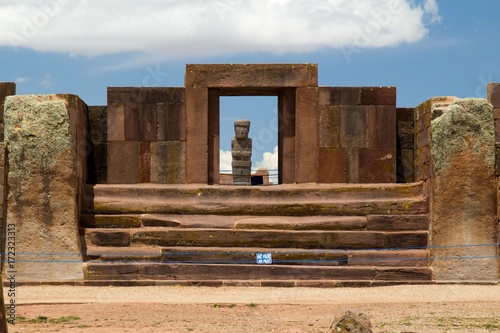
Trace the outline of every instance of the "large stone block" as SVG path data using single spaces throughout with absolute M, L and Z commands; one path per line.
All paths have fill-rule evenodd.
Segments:
M 157 130 L 156 139 L 159 141 L 186 141 L 186 115 L 185 104 L 159 104 L 157 106 Z
M 186 183 L 186 143 L 179 141 L 171 141 L 167 142 L 155 142 L 151 143 L 151 183 L 176 184 L 181 184 Z
M 341 125 L 340 108 L 335 106 L 320 106 L 319 109 L 319 148 L 341 148 L 341 142 L 340 127 Z
M 0 121 L 3 121 L 4 107 L 4 103 L 7 96 L 15 95 L 16 93 L 16 84 L 13 82 L 0 82 Z
M 360 148 L 367 147 L 367 107 L 363 106 L 347 107 L 341 107 L 341 142 L 342 148 Z
M 435 177 L 434 182 L 432 212 L 432 257 L 437 258 L 433 262 L 433 268 L 436 280 L 488 280 L 497 281 L 499 276 L 496 217 L 495 168 L 495 143 L 492 106 L 484 99 L 463 99 L 456 101 L 443 111 L 442 115 L 432 121 L 431 151 Z
M 318 182 L 318 88 L 298 88 L 296 94 L 296 116 L 300 121 L 296 123 L 296 183 Z
M 319 151 L 319 183 L 347 183 L 349 179 L 349 154 L 347 150 L 343 149 L 327 149 L 321 148 Z
M 79 182 L 76 167 L 78 158 L 74 152 L 77 143 L 70 127 L 70 113 L 68 109 L 72 102 L 62 97 L 77 99 L 77 97 L 48 95 L 40 96 L 27 95 L 7 98 L 5 106 L 6 139 L 9 149 L 9 168 L 8 181 L 9 187 L 7 221 L 10 229 L 15 231 L 16 262 L 13 267 L 7 264 L 6 271 L 15 270 L 17 281 L 67 281 L 83 279 L 82 260 L 78 232 L 78 219 L 79 215 L 77 199 Z
M 489 83 L 487 87 L 487 98 L 490 103 L 496 108 L 500 108 L 500 83 Z
M 363 87 L 361 93 L 361 105 L 389 105 L 396 106 L 396 87 Z
M 189 88 L 236 88 L 241 87 L 250 88 L 254 87 L 263 88 L 304 87 L 318 87 L 318 68 L 316 64 L 214 64 L 198 65 L 188 64 L 186 67 L 185 82 L 185 86 Z
M 187 183 L 197 183 L 208 184 L 208 89 L 204 88 L 190 88 L 186 90 L 186 168 Z
M 108 143 L 108 155 L 107 153 L 108 161 L 108 174 L 107 179 L 109 184 L 135 184 L 139 182 L 139 142 L 135 141 L 113 141 Z
M 319 106 L 354 106 L 361 105 L 361 94 L 362 88 L 356 87 L 319 87 Z
M 367 146 L 373 148 L 396 148 L 396 108 L 393 106 L 374 106 L 366 108 L 367 116 L 367 132 L 366 136 L 367 140 Z
M 107 109 L 107 131 L 106 129 L 107 136 L 108 141 L 125 141 L 125 105 L 122 103 L 109 103 Z
M 359 150 L 359 183 L 391 183 L 396 182 L 396 149 L 384 148 L 367 148 Z

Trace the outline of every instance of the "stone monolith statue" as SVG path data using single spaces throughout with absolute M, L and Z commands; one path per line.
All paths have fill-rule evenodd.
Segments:
M 236 185 L 251 185 L 251 166 L 252 144 L 252 139 L 248 137 L 250 126 L 250 120 L 237 120 L 234 122 L 235 136 L 231 141 L 232 156 L 233 183 Z

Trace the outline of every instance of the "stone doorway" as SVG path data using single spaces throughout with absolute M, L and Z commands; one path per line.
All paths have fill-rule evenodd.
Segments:
M 252 174 L 256 175 L 257 169 L 264 167 L 267 171 L 268 176 L 263 177 L 264 184 L 269 185 L 278 184 L 278 169 L 277 165 L 278 145 L 278 103 L 277 96 L 220 96 L 220 163 L 219 167 L 220 175 L 220 185 L 233 185 L 232 168 L 232 149 L 231 144 L 232 140 L 235 135 L 234 128 L 234 122 L 237 120 L 250 120 L 250 126 L 249 137 L 252 141 L 252 154 L 251 158 L 252 170 Z M 254 179 L 254 185 L 258 185 L 259 179 Z M 262 175 L 262 170 L 258 173 Z
M 187 153 L 186 164 L 188 183 L 202 183 L 213 185 L 220 183 L 219 161 L 220 147 L 220 96 L 278 96 L 278 144 L 279 148 L 278 165 L 278 184 L 291 184 L 317 181 L 317 66 L 309 64 L 303 65 L 272 65 L 187 65 L 185 82 L 186 88 L 186 103 Z M 304 119 L 300 124 L 296 124 L 296 118 Z M 300 140 L 307 134 L 308 138 Z

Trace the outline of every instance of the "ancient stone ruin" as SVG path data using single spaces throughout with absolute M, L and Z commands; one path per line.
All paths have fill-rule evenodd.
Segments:
M 499 281 L 497 221 L 500 125 L 500 83 L 488 85 L 488 100 L 436 96 L 415 107 L 398 108 L 395 87 L 318 87 L 318 67 L 314 64 L 211 65 L 187 65 L 184 87 L 109 87 L 106 106 L 88 106 L 76 95 L 16 95 L 14 83 L 0 83 L 1 124 L 0 175 L 3 237 L 1 246 L 5 248 L 4 273 L 15 272 L 16 283 L 74 283 L 92 285 L 161 285 L 359 286 L 414 282 L 457 281 Z M 249 185 L 249 140 L 238 127 L 233 144 L 235 175 L 228 185 L 219 169 L 221 96 L 278 96 L 278 185 Z
M 250 121 L 246 120 L 238 120 L 234 122 L 235 134 L 235 138 L 234 136 L 231 143 L 232 163 L 233 184 L 238 185 L 251 185 L 251 169 L 252 163 L 251 159 L 252 153 L 252 140 L 249 136 L 250 125 Z

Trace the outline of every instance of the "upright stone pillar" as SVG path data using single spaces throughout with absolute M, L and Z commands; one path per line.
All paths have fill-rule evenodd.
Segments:
M 495 166 L 495 136 L 493 122 L 493 110 L 491 104 L 482 99 L 459 99 L 443 110 L 441 115 L 435 111 L 431 123 L 431 153 L 433 169 L 431 214 L 432 224 L 432 234 L 431 238 L 434 278 L 443 281 L 449 280 L 496 281 L 499 277 L 496 219 Z
M 232 161 L 233 183 L 236 185 L 251 185 L 251 167 L 252 143 L 252 139 L 248 137 L 250 126 L 250 120 L 238 120 L 234 122 L 235 136 L 232 140 L 231 144 L 232 152 Z
M 78 97 L 69 95 L 29 95 L 7 97 L 5 109 L 5 136 L 8 147 L 8 159 L 9 169 L 8 178 L 7 221 L 8 231 L 12 231 L 13 243 L 7 243 L 7 253 L 11 252 L 9 246 L 15 250 L 11 262 L 7 262 L 5 272 L 12 271 L 17 281 L 68 281 L 83 280 L 82 259 L 78 230 L 79 203 L 81 190 L 86 174 L 86 106 Z

